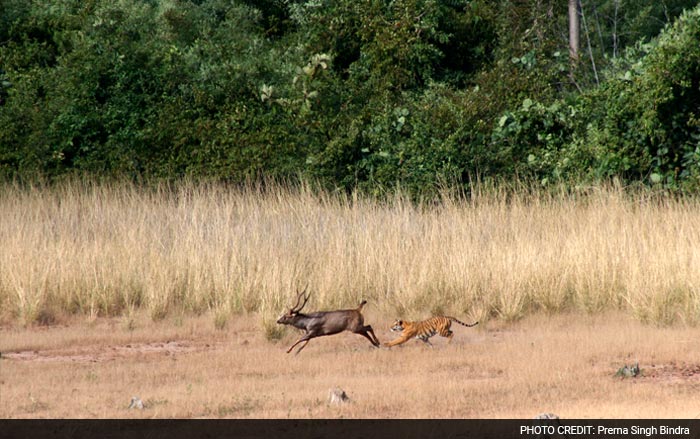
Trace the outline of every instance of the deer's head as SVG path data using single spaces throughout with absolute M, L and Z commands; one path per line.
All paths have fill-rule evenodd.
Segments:
M 293 324 L 300 312 L 303 308 L 307 302 L 310 296 L 305 294 L 308 287 L 308 284 L 302 292 L 298 293 L 297 300 L 294 306 L 291 307 L 285 314 L 281 315 L 277 321 L 278 324 Z M 300 306 L 300 304 L 303 297 L 303 301 Z

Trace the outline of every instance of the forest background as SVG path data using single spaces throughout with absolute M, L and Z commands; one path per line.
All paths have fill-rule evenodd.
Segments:
M 609 180 L 688 192 L 700 185 L 700 13 L 696 0 L 595 0 L 579 2 L 580 52 L 571 58 L 566 0 L 332 0 L 122 0 L 111 2 L 72 0 L 1 0 L 0 17 L 0 178 L 16 181 L 52 181 L 76 174 L 141 181 L 211 180 L 236 184 L 261 179 L 312 182 L 325 189 L 381 195 L 400 187 L 413 197 L 432 198 L 446 187 L 469 191 L 475 181 L 527 181 L 538 185 L 576 187 Z

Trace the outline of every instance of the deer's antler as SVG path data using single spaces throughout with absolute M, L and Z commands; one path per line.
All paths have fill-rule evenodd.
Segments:
M 308 288 L 308 283 L 303 290 L 298 294 L 297 300 L 295 304 L 291 309 L 291 312 L 297 312 L 301 311 L 308 301 L 309 297 L 310 299 L 310 293 L 309 295 L 305 295 L 306 292 Z M 299 306 L 300 300 L 301 302 L 302 297 L 304 297 L 304 302 Z

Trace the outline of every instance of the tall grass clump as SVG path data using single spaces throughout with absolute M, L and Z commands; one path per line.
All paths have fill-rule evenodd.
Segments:
M 416 203 L 399 193 L 381 201 L 357 195 L 333 195 L 300 187 L 279 186 L 231 188 L 223 185 L 183 183 L 176 186 L 141 187 L 127 183 L 68 182 L 49 187 L 20 187 L 6 183 L 0 192 L 0 318 L 25 324 L 48 323 L 67 315 L 120 316 L 144 309 L 154 321 L 174 313 L 212 314 L 216 328 L 223 328 L 232 313 L 261 313 L 261 326 L 272 340 L 280 337 L 273 320 L 293 301 L 296 292 L 308 284 L 312 297 L 306 308 L 354 307 L 366 298 L 372 311 L 393 317 L 422 318 L 440 312 L 469 318 L 515 320 L 533 312 L 626 310 L 645 322 L 664 325 L 679 322 L 695 326 L 700 320 L 700 202 L 691 198 L 678 199 L 641 191 L 630 193 L 615 187 L 599 187 L 576 192 L 536 193 L 532 191 L 478 188 L 468 196 L 445 196 L 440 203 Z

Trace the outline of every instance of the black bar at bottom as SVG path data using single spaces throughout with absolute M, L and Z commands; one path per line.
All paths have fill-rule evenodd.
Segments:
M 379 438 L 402 439 L 465 439 L 469 438 L 500 439 L 564 439 L 614 438 L 641 439 L 653 438 L 674 439 L 700 438 L 700 420 L 533 420 L 376 420 L 0 420 L 0 438 L 54 439 L 65 438 L 77 439 L 90 438 L 188 439 L 203 438 L 234 438 L 335 439 L 372 439 Z

